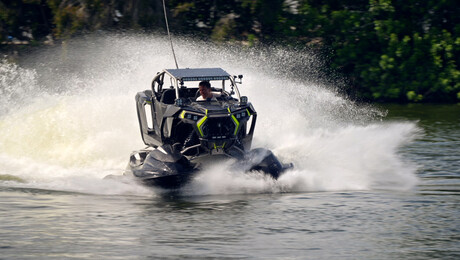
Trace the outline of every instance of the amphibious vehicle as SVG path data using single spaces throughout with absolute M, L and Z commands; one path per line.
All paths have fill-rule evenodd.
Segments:
M 164 188 L 178 188 L 187 182 L 200 168 L 200 159 L 215 156 L 227 156 L 236 159 L 237 163 L 235 167 L 241 167 L 246 171 L 260 171 L 277 179 L 283 171 L 292 167 L 292 164 L 283 164 L 269 150 L 261 148 L 251 150 L 251 146 L 257 117 L 256 111 L 246 96 L 241 96 L 236 84 L 241 84 L 243 75 L 233 76 L 220 68 L 189 68 L 185 69 L 166 69 L 158 73 L 153 79 L 150 90 L 141 91 L 135 96 L 141 136 L 147 148 L 132 153 L 124 175 L 132 175 L 147 184 Z M 211 82 L 214 99 L 201 101 L 197 100 L 200 95 L 198 84 L 202 81 Z

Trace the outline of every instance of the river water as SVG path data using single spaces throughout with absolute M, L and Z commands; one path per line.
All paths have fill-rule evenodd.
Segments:
M 253 146 L 271 149 L 283 161 L 294 163 L 295 167 L 275 182 L 261 175 L 232 171 L 228 162 L 210 164 L 187 186 L 180 191 L 170 192 L 146 187 L 136 183 L 102 179 L 109 174 L 121 174 L 132 151 L 143 147 L 139 133 L 134 102 L 136 92 L 147 89 L 154 74 L 164 67 L 174 67 L 165 37 L 105 35 L 91 37 L 32 53 L 15 65 L 3 60 L 0 66 L 0 195 L 0 259 L 309 259 L 458 259 L 460 255 L 460 148 L 460 105 L 400 105 L 368 106 L 358 105 L 342 97 L 335 88 L 321 80 L 321 63 L 313 54 L 275 48 L 254 51 L 206 45 L 189 39 L 179 39 L 177 50 L 180 65 L 203 67 L 221 66 L 232 74 L 244 74 L 241 92 L 249 97 L 259 114 Z

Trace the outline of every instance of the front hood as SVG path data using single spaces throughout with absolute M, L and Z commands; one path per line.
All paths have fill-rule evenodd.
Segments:
M 203 114 L 212 113 L 218 113 L 222 112 L 223 113 L 227 113 L 228 111 L 228 104 L 224 103 L 214 102 L 202 102 L 198 103 L 199 102 L 189 105 L 188 107 L 190 110 L 203 113 Z

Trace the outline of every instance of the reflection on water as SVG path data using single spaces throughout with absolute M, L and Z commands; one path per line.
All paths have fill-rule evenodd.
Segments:
M 418 190 L 421 194 L 446 195 L 460 195 L 460 105 L 440 105 L 413 104 L 409 105 L 389 105 L 385 107 L 389 110 L 388 119 L 412 120 L 417 121 L 419 126 L 423 129 L 425 133 L 423 137 L 404 148 L 403 151 L 406 157 L 410 158 L 422 166 L 418 176 L 422 176 L 422 181 L 418 186 Z
M 411 192 L 323 192 L 288 194 L 185 196 L 178 194 L 154 197 L 130 196 L 108 196 L 33 190 L 19 190 L 0 188 L 0 194 L 9 200 L 1 202 L 1 206 L 16 213 L 7 217 L 5 211 L 0 211 L 0 236 L 3 257 L 7 259 L 61 259 L 65 258 L 92 259 L 165 259 L 241 258 L 294 259 L 329 259 L 333 258 L 348 259 L 411 259 L 454 258 L 458 253 L 458 198 L 454 196 L 424 195 Z M 33 219 L 29 218 L 31 210 L 34 214 Z
M 388 109 L 388 114 L 387 119 L 396 119 L 417 121 L 419 125 L 425 130 L 426 134 L 421 140 L 435 144 L 444 144 L 443 142 L 453 141 L 457 145 L 460 140 L 460 104 L 454 105 L 419 104 L 410 104 L 408 105 L 386 105 L 385 108 Z M 445 145 L 450 146 L 450 143 Z

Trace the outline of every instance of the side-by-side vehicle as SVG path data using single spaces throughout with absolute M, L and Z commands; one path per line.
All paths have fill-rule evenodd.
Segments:
M 238 167 L 246 171 L 260 171 L 277 179 L 283 171 L 292 167 L 292 164 L 283 164 L 269 150 L 261 148 L 250 150 L 255 128 L 257 116 L 256 111 L 246 96 L 241 96 L 237 86 L 242 80 L 242 75 L 233 76 L 220 68 L 190 68 L 188 69 L 166 69 L 158 73 L 152 81 L 151 89 L 137 93 L 136 98 L 137 111 L 141 134 L 143 140 L 147 148 L 133 152 L 130 157 L 129 164 L 124 175 L 132 175 L 147 184 L 167 188 L 177 188 L 187 182 L 199 170 L 200 160 L 206 157 L 215 156 L 226 156 L 236 159 Z M 200 95 L 198 84 L 202 81 L 209 81 L 212 86 L 212 93 L 217 99 L 196 101 Z

